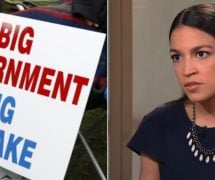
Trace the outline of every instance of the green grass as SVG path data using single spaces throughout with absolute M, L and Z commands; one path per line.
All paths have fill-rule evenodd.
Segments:
M 81 131 L 91 148 L 102 170 L 106 177 L 107 175 L 107 121 L 107 117 L 106 110 L 102 108 L 97 108 L 86 112 L 81 126 Z M 78 179 L 85 180 L 98 180 L 100 179 L 97 173 L 93 164 L 90 159 L 79 138 L 78 138 L 76 142 L 74 150 L 71 159 L 67 172 L 65 179 L 66 180 L 80 180 Z

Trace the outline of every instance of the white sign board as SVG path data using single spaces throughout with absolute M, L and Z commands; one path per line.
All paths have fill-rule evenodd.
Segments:
M 80 125 L 91 87 L 105 37 L 104 34 L 40 21 L 3 14 L 0 14 L 0 166 L 31 179 L 36 180 L 48 179 L 49 180 L 63 180 Z

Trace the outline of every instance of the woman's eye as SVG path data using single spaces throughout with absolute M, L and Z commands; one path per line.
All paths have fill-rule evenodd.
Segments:
M 170 56 L 172 57 L 170 58 L 174 61 L 172 62 L 177 62 L 181 60 L 181 56 L 178 54 L 174 54 Z
M 196 58 L 205 58 L 210 54 L 208 52 L 204 51 L 200 51 L 196 53 Z

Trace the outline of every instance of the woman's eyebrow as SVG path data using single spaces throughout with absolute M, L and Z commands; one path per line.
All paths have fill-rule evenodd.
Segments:
M 201 45 L 194 47 L 190 50 L 193 52 L 197 51 L 203 48 L 208 48 L 213 49 L 213 47 L 209 45 Z
M 208 48 L 213 49 L 214 47 L 210 45 L 198 45 L 200 46 L 193 47 L 191 50 L 191 52 L 194 52 L 199 50 L 203 48 Z M 180 53 L 180 50 L 179 50 L 172 48 L 170 50 L 170 54 L 171 52 L 176 53 Z
M 171 54 L 171 52 L 175 53 L 179 53 L 180 51 L 176 49 L 172 49 L 172 47 L 169 51 Z

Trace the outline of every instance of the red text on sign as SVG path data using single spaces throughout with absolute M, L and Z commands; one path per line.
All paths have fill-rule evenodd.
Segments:
M 68 73 L 68 74 L 61 71 L 58 71 L 54 69 L 37 65 L 33 65 L 29 63 L 21 61 L 16 61 L 12 58 L 8 60 L 8 59 L 0 55 L 0 83 L 1 83 L 22 89 L 28 91 L 55 99 L 59 98 L 62 101 L 66 101 L 74 105 L 78 105 L 79 100 L 82 92 L 85 86 L 88 86 L 89 78 L 73 74 Z
M 34 36 L 34 31 L 32 27 L 29 27 L 21 28 L 20 25 L 16 25 L 15 28 L 12 24 L 4 22 L 3 22 L 0 28 L 0 48 L 5 49 L 7 48 L 8 49 L 12 51 L 14 51 L 16 48 L 20 54 L 28 54 L 29 56 L 31 49 L 32 45 Z

